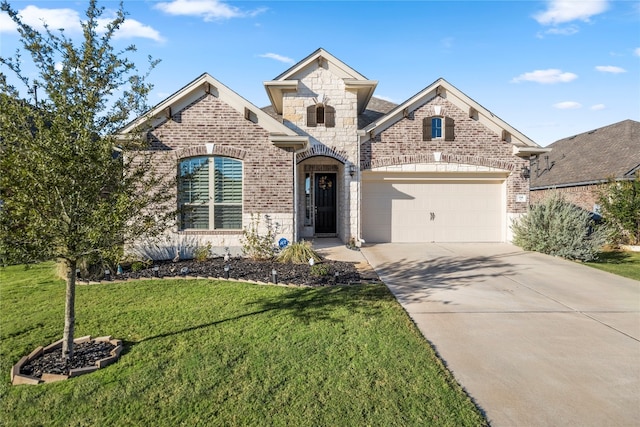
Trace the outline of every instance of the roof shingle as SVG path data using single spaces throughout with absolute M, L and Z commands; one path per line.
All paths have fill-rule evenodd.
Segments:
M 605 181 L 610 178 L 621 179 L 628 179 L 633 177 L 634 172 L 640 168 L 640 122 L 632 120 L 625 120 L 617 123 L 580 134 L 559 140 L 548 146 L 552 151 L 539 157 L 537 161 L 532 161 L 531 170 L 531 190 L 553 187 L 564 187 Z

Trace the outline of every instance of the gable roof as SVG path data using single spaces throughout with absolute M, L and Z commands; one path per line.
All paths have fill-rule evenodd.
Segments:
M 154 128 L 169 120 L 175 112 L 182 110 L 206 94 L 210 94 L 221 100 L 244 116 L 248 120 L 252 121 L 270 133 L 270 139 L 273 144 L 281 148 L 299 150 L 308 146 L 308 137 L 301 136 L 220 82 L 207 73 L 204 73 L 142 115 L 131 122 L 120 130 L 120 134 L 126 134 L 141 126 L 148 126 Z
M 437 96 L 441 96 L 462 110 L 467 111 L 470 117 L 486 126 L 514 146 L 514 155 L 527 156 L 548 151 L 548 149 L 543 148 L 459 90 L 444 79 L 440 78 L 406 101 L 397 106 L 385 115 L 372 122 L 360 131 L 361 141 L 363 142 L 385 130 L 409 114 Z
M 359 113 L 363 112 L 368 104 L 377 85 L 377 81 L 369 80 L 365 77 L 323 49 L 320 48 L 281 74 L 271 81 L 266 81 L 263 83 L 276 114 L 282 114 L 283 94 L 289 91 L 297 91 L 299 81 L 306 73 L 311 68 L 316 68 L 323 67 L 333 72 L 343 79 L 347 89 L 354 90 L 357 92 L 357 108 Z
M 556 141 L 550 145 L 551 152 L 538 158 L 531 166 L 531 190 L 559 187 L 577 186 L 604 182 L 611 178 L 619 180 L 632 179 L 636 171 L 640 170 L 640 122 L 632 120 L 625 120 L 620 122 Z

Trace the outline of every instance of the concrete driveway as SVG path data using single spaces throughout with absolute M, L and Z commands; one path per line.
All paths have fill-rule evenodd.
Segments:
M 619 277 L 568 261 L 540 254 L 527 252 L 509 244 L 379 244 L 362 248 L 363 254 L 408 313 L 457 379 L 485 413 L 492 426 L 640 426 L 640 282 Z

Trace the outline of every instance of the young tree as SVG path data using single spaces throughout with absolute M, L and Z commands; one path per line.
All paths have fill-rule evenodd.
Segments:
M 635 179 L 631 181 L 619 181 L 611 180 L 604 188 L 599 197 L 599 202 L 603 219 L 613 230 L 616 243 L 628 244 L 635 245 L 640 244 L 640 170 L 635 175 Z
M 122 3 L 115 18 L 103 28 L 99 25 L 104 9 L 91 0 L 86 11 L 86 20 L 82 21 L 83 37 L 77 44 L 61 30 L 55 33 L 47 27 L 40 33 L 25 23 L 5 0 L 0 7 L 17 23 L 23 49 L 11 57 L 0 57 L 0 64 L 14 74 L 24 86 L 38 94 L 35 106 L 21 99 L 15 86 L 9 85 L 4 70 L 0 75 L 0 170 L 0 255 L 11 262 L 32 262 L 56 258 L 66 265 L 66 297 L 63 339 L 63 355 L 68 361 L 73 355 L 76 271 L 79 262 L 89 256 L 114 250 L 135 239 L 160 233 L 174 217 L 167 204 L 171 193 L 164 187 L 170 183 L 154 173 L 151 160 L 144 150 L 146 143 L 144 130 L 122 138 L 117 133 L 132 117 L 147 112 L 146 98 L 152 86 L 145 81 L 157 62 L 149 59 L 149 72 L 141 75 L 127 56 L 136 49 L 132 46 L 117 52 L 112 45 L 113 37 L 126 19 Z M 21 52 L 29 55 L 39 76 L 32 79 L 21 69 Z

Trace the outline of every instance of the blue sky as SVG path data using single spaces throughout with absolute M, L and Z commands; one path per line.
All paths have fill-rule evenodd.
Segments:
M 262 83 L 275 77 L 320 47 L 325 49 L 368 78 L 379 82 L 374 96 L 401 103 L 441 77 L 542 146 L 563 138 L 628 119 L 640 120 L 640 2 L 595 0 L 504 1 L 312 1 L 124 0 L 124 8 L 130 14 L 116 41 L 120 48 L 133 43 L 140 53 L 134 60 L 143 68 L 148 54 L 162 61 L 150 76 L 155 87 L 148 101 L 156 104 L 203 73 L 208 73 L 259 107 L 268 105 L 268 99 Z M 84 17 L 87 1 L 10 1 L 11 6 L 20 12 L 26 22 L 38 28 L 44 19 L 51 28 L 64 28 L 67 36 L 80 36 L 78 20 Z M 0 56 L 10 56 L 18 47 L 18 35 L 7 15 L 0 14 Z M 118 8 L 117 1 L 99 1 L 108 11 Z

